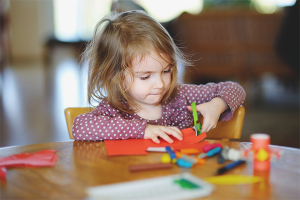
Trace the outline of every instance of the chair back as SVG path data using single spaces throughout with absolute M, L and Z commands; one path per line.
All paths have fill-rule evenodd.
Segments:
M 72 134 L 72 130 L 73 122 L 76 116 L 86 113 L 88 113 L 94 110 L 96 108 L 88 107 L 74 107 L 72 108 L 66 108 L 64 112 L 65 114 L 66 121 L 69 135 L 70 139 L 74 139 Z
M 207 134 L 207 138 L 212 139 L 223 139 L 221 140 L 227 141 L 230 139 L 240 139 L 242 131 L 243 123 L 244 119 L 245 111 L 244 107 L 240 106 L 234 113 L 232 118 L 228 121 L 222 121 L 218 122 L 216 128 L 210 130 Z M 70 139 L 74 139 L 72 135 L 72 127 L 75 117 L 81 114 L 88 113 L 94 110 L 96 108 L 86 107 L 76 107 L 72 108 L 66 108 L 64 112 L 65 112 L 65 116 L 69 135 Z M 199 120 L 202 124 L 203 121 L 203 116 L 199 116 Z
M 241 106 L 235 111 L 232 118 L 228 121 L 219 121 L 217 124 L 216 128 L 212 129 L 208 132 L 207 133 L 207 138 L 210 139 L 222 139 L 223 141 L 227 141 L 230 139 L 240 139 L 242 131 L 243 124 L 245 112 L 245 108 Z M 199 116 L 199 121 L 202 125 L 203 120 L 203 116 Z

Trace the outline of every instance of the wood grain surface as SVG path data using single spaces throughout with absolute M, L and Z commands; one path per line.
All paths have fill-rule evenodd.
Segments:
M 6 180 L 0 180 L 0 195 L 1 199 L 82 199 L 86 198 L 85 187 L 117 183 L 175 174 L 183 172 L 189 172 L 201 178 L 211 177 L 218 168 L 226 164 L 218 165 L 216 156 L 207 160 L 205 165 L 195 165 L 190 169 L 179 168 L 176 164 L 170 169 L 144 171 L 131 173 L 129 170 L 130 165 L 159 162 L 163 153 L 150 153 L 146 156 L 120 156 L 108 157 L 105 146 L 103 142 L 70 141 L 64 142 L 47 143 L 23 146 L 0 148 L 0 157 L 3 157 L 24 152 L 35 152 L 46 149 L 57 149 L 58 159 L 55 167 L 35 168 L 12 168 L 7 170 L 7 175 Z M 269 172 L 257 172 L 253 171 L 252 162 L 247 162 L 247 164 L 238 167 L 225 174 L 240 174 L 261 176 L 265 178 L 264 182 L 254 184 L 236 185 L 215 185 L 215 189 L 212 195 L 201 199 L 300 199 L 300 149 L 284 147 L 280 147 L 284 152 L 280 160 L 273 162 Z M 252 143 L 214 140 L 207 140 L 210 142 L 220 142 L 224 145 L 238 149 L 246 149 L 250 147 Z M 270 145 L 272 148 L 279 147 Z

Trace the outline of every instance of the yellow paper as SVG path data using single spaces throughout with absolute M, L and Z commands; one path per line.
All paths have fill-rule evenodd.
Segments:
M 237 175 L 220 175 L 222 176 L 217 176 L 206 178 L 204 178 L 204 180 L 213 184 L 233 185 L 246 184 L 250 184 L 258 182 L 263 181 L 263 178 L 261 177 L 255 176 Z

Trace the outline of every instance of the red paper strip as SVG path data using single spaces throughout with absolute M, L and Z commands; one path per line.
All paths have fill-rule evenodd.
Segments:
M 179 144 L 178 148 L 180 148 L 180 145 L 186 144 L 185 148 L 193 148 L 188 145 L 197 143 L 201 141 L 206 137 L 206 133 L 203 133 L 198 136 L 195 135 L 195 131 L 191 128 L 187 128 L 189 129 L 185 129 L 181 130 L 181 131 L 183 135 L 183 140 L 181 141 L 171 136 L 169 136 L 173 139 L 174 143 L 169 143 L 161 139 L 159 144 L 154 143 L 152 140 L 148 139 L 139 139 L 117 140 L 106 140 L 104 141 L 106 146 L 108 156 L 127 155 L 147 155 L 146 149 L 149 147 L 164 147 L 168 145 L 169 146 L 173 147 Z

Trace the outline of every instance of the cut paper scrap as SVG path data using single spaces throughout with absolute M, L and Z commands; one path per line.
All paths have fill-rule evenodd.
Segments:
M 188 145 L 184 148 L 192 148 L 187 144 L 194 144 L 199 142 L 203 140 L 206 136 L 205 132 L 198 136 L 196 136 L 194 130 L 191 128 L 187 128 L 189 129 L 185 129 L 181 130 L 181 131 L 183 135 L 183 140 L 181 141 L 171 136 L 169 136 L 173 139 L 174 143 L 169 143 L 161 139 L 159 144 L 154 143 L 152 140 L 148 139 L 139 139 L 117 140 L 104 140 L 108 156 L 127 155 L 147 155 L 146 149 L 149 147 L 163 147 L 167 146 L 181 148 L 180 146 L 183 145 Z
M 204 180 L 213 184 L 228 185 L 233 185 L 250 184 L 260 182 L 264 180 L 262 177 L 255 176 L 237 175 L 220 175 L 222 176 L 217 176 L 206 178 L 204 178 Z
M 56 150 L 45 150 L 34 153 L 23 153 L 5 157 L 1 158 L 0 159 L 0 178 L 5 180 L 6 176 L 6 168 L 19 167 L 46 167 L 50 166 L 50 167 L 54 166 L 58 158 L 57 154 L 55 154 Z
M 4 158 L 0 158 L 0 167 L 7 167 L 5 168 L 14 167 L 39 167 L 50 166 L 54 166 L 58 158 L 57 154 L 55 154 L 56 150 L 45 150 L 34 153 L 23 153 L 5 157 Z

